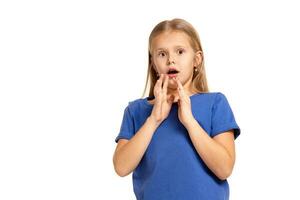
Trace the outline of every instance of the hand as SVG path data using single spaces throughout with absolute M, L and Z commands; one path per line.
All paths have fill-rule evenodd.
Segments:
M 191 103 L 190 98 L 185 92 L 183 87 L 180 81 L 176 78 L 175 79 L 175 80 L 177 84 L 178 96 L 179 96 L 178 103 L 178 117 L 181 123 L 186 126 L 189 122 L 194 119 L 194 117 L 192 113 L 191 107 Z
M 157 81 L 154 87 L 154 93 L 155 99 L 154 106 L 152 110 L 152 112 L 150 116 L 152 118 L 156 121 L 154 122 L 160 123 L 164 120 L 166 119 L 169 114 L 174 98 L 174 96 L 169 96 L 168 98 L 167 93 L 169 77 L 167 75 L 161 74 L 160 78 Z

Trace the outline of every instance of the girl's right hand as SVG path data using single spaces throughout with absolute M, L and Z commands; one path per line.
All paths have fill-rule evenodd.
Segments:
M 172 104 L 174 100 L 174 96 L 173 95 L 169 97 L 167 95 L 168 83 L 169 79 L 168 75 L 161 74 L 154 87 L 154 92 L 155 100 L 151 115 L 150 116 L 155 122 L 159 124 L 166 119 L 169 114 Z

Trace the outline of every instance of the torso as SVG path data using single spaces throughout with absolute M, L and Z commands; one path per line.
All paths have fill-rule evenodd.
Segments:
M 178 117 L 178 105 L 173 105 L 168 116 L 155 131 L 147 148 L 139 164 L 133 172 L 133 187 L 137 199 L 204 199 L 225 200 L 229 199 L 229 187 L 227 181 L 221 181 L 209 170 L 197 152 L 193 145 L 186 128 L 180 121 Z M 191 107 L 194 117 L 206 133 L 210 136 L 212 124 L 211 119 L 212 106 L 216 95 L 212 93 L 205 95 L 196 95 L 191 96 Z M 156 101 L 153 97 L 146 100 L 144 99 L 139 101 L 141 104 L 132 105 L 132 116 L 135 116 L 134 123 L 135 124 L 133 132 L 137 132 L 151 113 L 152 106 L 148 106 Z

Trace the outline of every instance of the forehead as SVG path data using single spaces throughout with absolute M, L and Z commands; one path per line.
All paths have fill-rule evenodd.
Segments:
M 153 38 L 152 43 L 152 49 L 156 50 L 159 49 L 166 49 L 174 47 L 180 46 L 188 48 L 191 47 L 190 42 L 188 35 L 183 32 L 175 31 L 171 31 L 173 32 L 164 32 L 160 34 Z

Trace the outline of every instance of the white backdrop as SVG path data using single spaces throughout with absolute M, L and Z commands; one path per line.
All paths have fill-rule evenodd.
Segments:
M 112 157 L 116 145 L 114 140 L 118 133 L 124 109 L 130 101 L 141 97 L 146 79 L 148 37 L 153 27 L 162 20 L 176 18 L 186 19 L 197 29 L 202 43 L 205 57 L 208 82 L 212 92 L 219 91 L 225 94 L 234 112 L 237 122 L 241 129 L 241 134 L 236 141 L 237 160 L 233 173 L 229 179 L 231 200 L 276 199 L 300 199 L 298 179 L 300 179 L 299 148 L 299 85 L 299 52 L 300 48 L 299 9 L 295 1 L 189 1 L 117 1 L 111 0 L 106 2 L 96 1 L 15 1 L 0 1 L 0 180 L 0 200 L 19 199 L 44 200 L 49 199 L 119 199 L 130 200 L 134 199 L 131 175 L 123 178 L 117 176 L 113 168 Z

